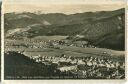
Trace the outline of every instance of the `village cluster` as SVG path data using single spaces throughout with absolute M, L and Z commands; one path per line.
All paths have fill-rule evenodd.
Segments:
M 29 58 L 35 60 L 35 62 L 42 63 L 46 65 L 56 64 L 57 66 L 57 70 L 58 68 L 61 72 L 65 72 L 65 73 L 69 71 L 76 74 L 83 76 L 84 78 L 88 77 L 105 78 L 103 77 L 110 78 L 122 78 L 126 75 L 124 75 L 125 65 L 123 62 L 113 61 L 110 59 L 104 58 L 90 57 L 92 56 L 88 57 L 77 57 L 77 58 L 64 55 L 63 53 L 61 56 L 56 56 L 58 57 L 52 56 L 54 57 L 50 56 L 52 57 L 46 56 L 32 56 Z
M 68 77 L 79 78 L 96 79 L 100 78 L 98 79 L 117 79 L 124 78 L 125 76 L 125 65 L 123 61 L 117 61 L 105 56 L 103 57 L 88 56 L 85 55 L 84 57 L 82 56 L 83 57 L 76 56 L 78 57 L 68 56 L 62 53 L 60 56 L 50 56 L 40 55 L 40 54 L 37 56 L 26 56 L 28 57 L 32 60 L 33 60 L 37 63 L 39 63 L 46 66 L 50 66 L 54 64 L 57 67 L 55 68 L 61 72 L 60 74 L 62 74 Z M 58 45 L 73 46 L 82 47 L 88 47 L 97 48 L 93 46 L 92 46 L 85 42 L 83 45 L 83 43 L 78 45 L 76 44 L 70 44 L 63 41 L 56 40 L 50 41 L 50 40 L 47 42 L 43 41 L 30 42 L 28 41 L 29 44 L 32 42 L 33 45 L 29 46 L 27 43 L 23 45 L 16 45 L 16 43 L 15 42 L 15 46 L 22 47 L 20 46 L 35 48 L 39 48 L 44 47 L 49 48 L 53 48 L 62 49 L 59 47 L 56 46 Z M 103 54 L 110 55 L 105 52 L 101 53 Z M 24 54 L 24 52 L 20 52 L 20 51 L 17 53 Z M 9 43 L 6 47 L 10 47 Z M 40 45 L 42 44 L 47 44 L 44 46 Z M 34 45 L 35 44 L 33 43 L 38 43 L 38 47 L 37 44 Z M 12 43 L 11 46 L 14 46 Z M 70 76 L 69 74 L 70 72 Z
M 61 46 L 72 46 L 86 48 L 98 48 L 98 45 L 97 47 L 90 44 L 89 42 L 85 41 L 81 41 L 71 42 L 68 40 L 50 40 L 46 41 L 38 40 L 34 40 L 26 39 L 28 40 L 24 40 L 22 41 L 26 43 L 25 44 L 23 43 L 19 44 L 17 41 L 16 43 L 14 39 L 14 43 L 12 40 L 12 42 L 10 41 L 6 41 L 5 44 L 6 49 L 11 48 L 9 47 L 18 48 L 36 48 L 34 49 L 39 48 L 52 48 L 61 49 Z

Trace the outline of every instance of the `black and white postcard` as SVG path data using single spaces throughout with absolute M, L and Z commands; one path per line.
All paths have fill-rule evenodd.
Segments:
M 125 51 L 125 20 L 125 2 L 122 0 L 80 0 L 80 3 L 76 0 L 67 1 L 63 0 L 58 1 L 58 0 L 27 0 L 5 0 L 4 7 L 4 80 L 118 80 L 124 80 L 126 75 L 125 72 L 125 58 L 126 60 Z

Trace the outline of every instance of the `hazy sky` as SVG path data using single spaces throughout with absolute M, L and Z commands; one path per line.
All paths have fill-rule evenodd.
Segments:
M 96 3 L 96 2 L 100 4 L 101 3 L 108 3 L 106 4 L 110 3 L 108 4 L 115 3 L 121 3 L 127 0 L 4 0 L 4 2 L 13 3 Z
M 102 10 L 106 11 L 117 10 L 115 9 L 123 8 L 124 6 L 124 1 L 122 0 L 5 0 L 4 5 L 4 11 L 5 13 L 12 12 L 24 12 L 24 11 L 28 12 L 32 12 L 41 11 L 43 13 L 61 13 L 70 14 L 79 13 L 91 11 L 104 11 Z

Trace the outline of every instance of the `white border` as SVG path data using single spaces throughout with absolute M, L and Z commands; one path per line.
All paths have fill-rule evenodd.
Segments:
M 3 7 L 3 3 L 2 2 L 1 11 L 1 82 L 5 79 L 3 78 L 4 76 L 4 13 L 3 9 L 4 11 Z

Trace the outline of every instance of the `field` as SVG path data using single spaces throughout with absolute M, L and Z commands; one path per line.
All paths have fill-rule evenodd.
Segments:
M 21 40 L 12 40 L 6 39 L 5 43 L 6 42 L 8 42 L 10 44 L 15 44 L 15 46 L 8 46 L 8 48 L 5 48 L 5 52 L 6 50 L 9 51 L 22 51 L 20 52 L 24 51 L 24 54 L 30 56 L 28 55 L 32 56 L 31 55 L 35 56 L 40 55 L 54 56 L 58 56 L 62 54 L 62 53 L 67 55 L 70 56 L 76 56 L 74 57 L 81 56 L 90 56 L 88 55 L 95 56 L 100 56 L 104 55 L 105 56 L 104 52 L 105 52 L 112 57 L 123 57 L 125 55 L 124 51 L 118 51 L 109 49 L 101 48 L 85 48 L 73 46 L 56 45 L 55 44 L 54 48 L 50 48 L 46 45 L 48 44 L 43 43 L 39 43 L 38 41 L 40 41 L 40 39 L 44 39 L 42 40 L 48 42 L 50 40 L 59 40 L 64 39 L 67 37 L 65 36 L 66 37 L 62 36 L 63 37 L 59 36 L 58 37 L 56 36 L 41 36 L 43 37 L 38 37 L 33 39 L 33 42 L 28 42 L 24 40 L 25 41 Z M 44 46 L 40 48 L 40 47 L 31 48 L 22 46 L 23 45 L 28 45 L 26 44 L 36 46 Z M 61 48 L 62 49 L 57 49 L 57 48 Z M 17 46 L 19 45 L 19 47 L 15 47 Z M 9 44 L 4 44 L 7 45 Z M 7 47 L 6 45 L 5 47 Z M 37 40 L 37 43 L 36 41 Z

